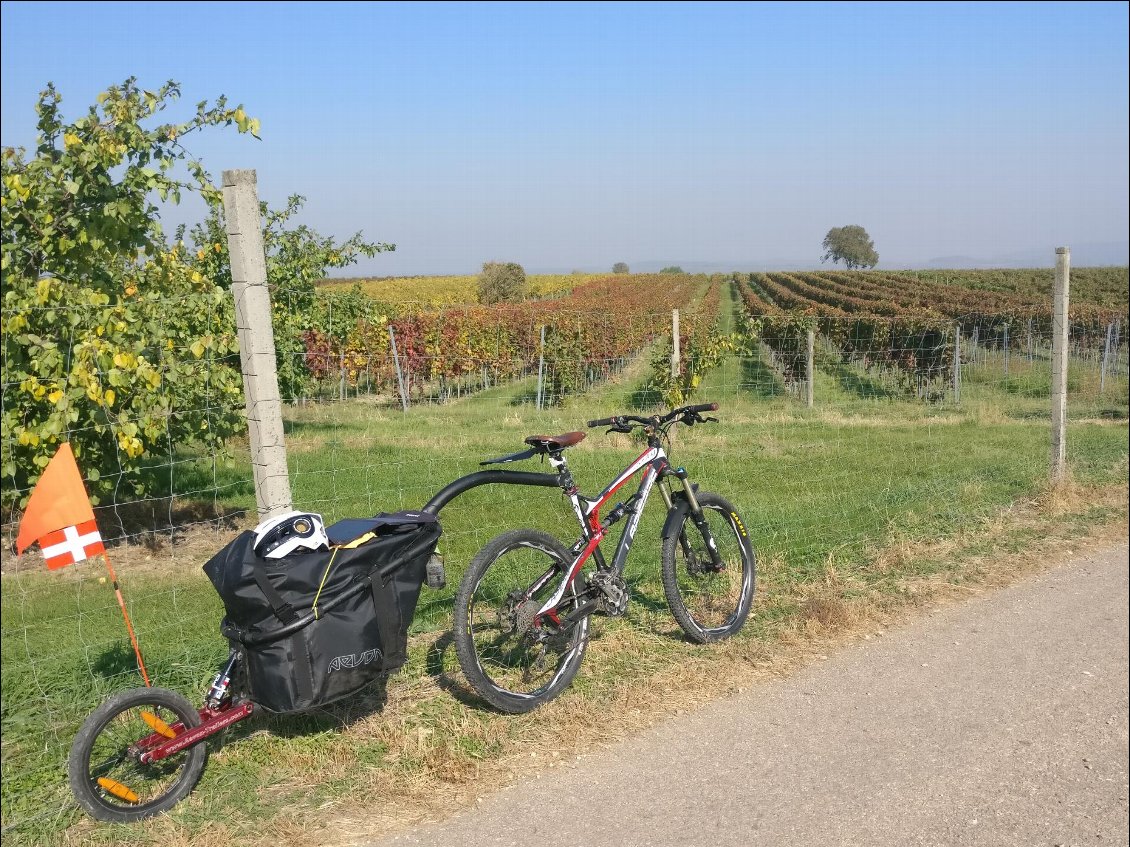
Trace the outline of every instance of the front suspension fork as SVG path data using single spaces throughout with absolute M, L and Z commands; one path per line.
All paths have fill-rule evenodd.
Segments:
M 682 492 L 689 505 L 689 510 L 692 520 L 702 536 L 707 546 L 712 566 L 716 570 L 724 570 L 724 564 L 719 553 L 715 540 L 698 501 L 694 488 L 685 469 L 681 467 L 668 472 L 680 481 L 682 488 Z M 684 529 L 680 527 L 679 542 L 685 557 L 689 560 L 694 555 Z M 660 486 L 660 490 L 668 510 L 673 506 L 672 498 L 665 487 Z

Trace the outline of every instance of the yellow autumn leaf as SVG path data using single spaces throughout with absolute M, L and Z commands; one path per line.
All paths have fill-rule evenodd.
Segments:
M 112 406 L 116 397 L 116 395 L 113 389 L 109 389 L 105 391 L 103 396 L 106 406 Z
M 81 143 L 81 139 L 75 134 L 67 131 L 64 135 L 64 142 L 66 149 Z

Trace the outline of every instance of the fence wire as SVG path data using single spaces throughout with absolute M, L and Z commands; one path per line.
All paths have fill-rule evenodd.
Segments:
M 746 519 L 764 568 L 798 581 L 820 578 L 829 560 L 866 557 L 899 540 L 944 537 L 1040 490 L 1048 477 L 1052 331 L 1045 321 L 987 312 L 911 321 L 904 317 L 788 315 L 770 302 L 772 291 L 744 278 L 685 277 L 676 287 L 610 291 L 601 308 L 586 311 L 569 298 L 498 309 L 400 310 L 379 320 L 357 320 L 335 333 L 306 328 L 279 347 L 289 474 L 295 507 L 335 520 L 421 506 L 446 483 L 478 469 L 480 461 L 521 449 L 525 436 L 582 430 L 590 418 L 651 412 L 681 402 L 718 402 L 718 424 L 676 431 L 669 452 L 702 487 L 732 499 Z M 134 356 L 89 354 L 90 378 L 80 392 L 38 381 L 6 357 L 3 384 L 4 442 L 2 679 L 4 832 L 29 843 L 56 840 L 80 817 L 66 787 L 66 753 L 83 718 L 111 693 L 140 683 L 117 604 L 98 559 L 47 573 L 38 551 L 15 557 L 13 540 L 30 483 L 11 468 L 27 463 L 35 403 L 97 407 L 65 422 L 52 437 L 89 445 L 79 467 L 102 469 L 88 481 L 154 684 L 198 698 L 228 650 L 217 629 L 223 608 L 199 567 L 231 538 L 257 521 L 239 372 L 229 305 L 219 302 L 204 319 L 217 327 L 208 340 L 170 346 L 161 325 L 135 332 Z M 1124 320 L 1079 318 L 1071 326 L 1069 462 L 1083 481 L 1114 482 L 1127 469 L 1128 351 Z M 507 529 L 536 525 L 569 542 L 577 535 L 573 514 L 556 490 L 494 486 L 467 493 L 442 512 L 449 588 L 423 596 L 413 632 L 448 628 L 452 595 L 466 563 L 491 537 Z M 634 438 L 596 431 L 566 454 L 581 490 L 593 495 L 640 451 Z M 641 528 L 627 576 L 645 583 L 658 569 L 660 514 L 652 514 Z M 53 349 L 69 362 L 86 356 L 88 320 L 56 334 Z M 146 355 L 156 376 L 140 398 L 135 377 Z M 680 308 L 679 360 L 671 337 L 671 306 Z M 162 302 L 169 319 L 196 303 Z

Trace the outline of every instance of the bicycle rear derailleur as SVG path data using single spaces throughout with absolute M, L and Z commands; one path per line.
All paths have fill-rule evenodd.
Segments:
M 625 581 L 611 570 L 597 570 L 588 577 L 587 584 L 589 589 L 594 593 L 598 611 L 612 617 L 623 615 L 626 611 L 630 597 L 629 589 Z

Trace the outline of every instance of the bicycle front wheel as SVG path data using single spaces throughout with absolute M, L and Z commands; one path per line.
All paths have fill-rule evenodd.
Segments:
M 662 580 L 667 601 L 676 620 L 689 638 L 698 644 L 719 641 L 738 633 L 745 623 L 752 605 L 755 589 L 756 556 L 744 524 L 733 505 L 716 494 L 700 492 L 696 496 L 719 555 L 721 568 L 714 562 L 702 533 L 688 512 L 678 529 L 663 540 L 662 551 Z
M 197 783 L 206 764 L 207 746 L 204 741 L 153 764 L 142 764 L 138 758 L 141 750 L 180 728 L 193 728 L 201 722 L 197 711 L 181 694 L 161 688 L 142 688 L 123 692 L 111 698 L 90 715 L 76 736 L 69 755 L 68 772 L 71 788 L 80 805 L 92 816 L 101 821 L 121 823 L 135 821 L 169 809 L 187 795 Z
M 458 660 L 468 682 L 486 702 L 503 712 L 525 713 L 559 695 L 571 682 L 579 668 L 589 637 L 589 615 L 560 626 L 536 614 L 558 589 L 572 559 L 557 540 L 546 533 L 529 529 L 506 532 L 492 540 L 472 561 L 460 584 L 455 606 L 454 639 Z M 570 584 L 555 610 L 561 620 L 580 605 L 574 585 Z

